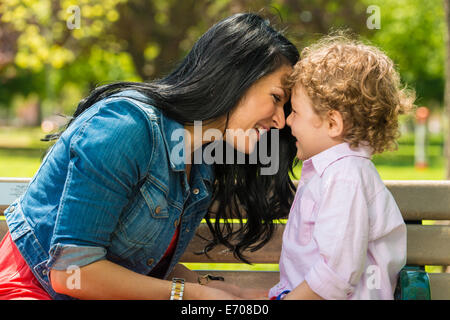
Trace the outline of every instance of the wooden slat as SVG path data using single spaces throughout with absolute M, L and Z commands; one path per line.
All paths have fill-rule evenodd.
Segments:
M 237 286 L 242 287 L 260 289 L 267 289 L 273 286 L 278 283 L 279 279 L 279 272 L 244 271 L 199 271 L 199 275 L 210 274 L 216 276 L 221 276 L 225 278 L 225 282 L 237 285 Z
M 202 252 L 207 242 L 197 236 L 195 236 L 193 241 L 190 243 L 180 261 L 185 262 L 200 262 L 209 263 L 213 262 L 222 263 L 234 263 L 238 262 L 227 248 L 221 245 L 217 246 L 207 254 L 212 258 L 210 259 L 203 254 L 199 255 L 195 254 L 195 252 Z M 280 255 L 282 236 L 284 229 L 284 225 L 280 224 L 276 226 L 273 238 L 260 250 L 244 254 L 249 257 L 252 263 L 278 263 Z M 207 224 L 201 224 L 197 230 L 198 234 L 206 238 L 210 238 L 210 233 Z
M 431 299 L 434 300 L 450 300 L 450 273 L 430 273 L 429 276 L 430 280 L 431 294 Z
M 0 242 L 2 238 L 3 240 L 4 235 L 7 233 L 8 229 L 7 225 L 5 220 L 0 220 Z M 4 218 L 3 216 L 2 218 Z
M 400 209 L 405 220 L 450 220 L 450 180 L 434 181 L 436 180 L 416 180 L 412 181 L 408 180 L 404 181 L 396 180 L 386 180 L 384 183 L 393 195 Z
M 384 183 L 393 195 L 405 221 L 422 220 L 450 220 L 450 180 L 384 180 Z M 297 185 L 298 181 L 294 181 L 294 184 Z
M 18 197 L 25 192 L 26 188 L 31 180 L 31 178 L 6 178 L 2 177 L 4 178 L 0 178 L 0 214 L 2 215 L 4 210 Z
M 440 226 L 407 225 L 407 264 L 412 265 L 450 265 L 450 226 Z M 220 263 L 235 263 L 240 261 L 235 259 L 231 252 L 223 246 L 218 246 L 208 253 L 211 259 L 204 255 L 196 255 L 195 252 L 201 252 L 206 244 L 200 237 L 196 236 L 187 249 L 180 261 L 193 263 L 197 262 L 204 263 L 209 263 L 213 262 Z M 281 251 L 282 234 L 285 226 L 281 224 L 277 226 L 273 239 L 268 244 L 258 251 L 246 253 L 252 263 L 278 263 Z M 204 236 L 208 237 L 209 233 L 208 228 L 204 223 L 198 228 L 198 233 Z M 7 231 L 6 220 L 0 220 L 0 237 L 2 238 Z
M 279 272 L 260 272 L 248 271 L 246 272 L 242 271 L 238 272 L 234 271 L 213 271 L 211 272 L 201 271 L 198 273 L 203 274 L 209 273 L 216 276 L 220 276 L 224 277 L 225 281 L 242 287 L 255 288 L 270 288 L 279 281 Z M 430 273 L 429 276 L 430 280 L 431 296 L 431 300 L 450 300 L 450 273 Z
M 440 226 L 407 225 L 407 264 L 414 265 L 450 265 L 450 226 Z M 207 242 L 197 236 L 189 245 L 185 253 L 180 260 L 183 262 L 202 262 L 209 263 L 213 262 L 228 263 L 236 263 L 237 261 L 229 250 L 223 246 L 218 246 L 209 252 L 210 259 L 204 255 L 197 255 L 193 252 L 201 252 Z M 277 225 L 274 237 L 265 247 L 255 252 L 248 252 L 247 255 L 252 263 L 278 263 L 281 251 L 282 234 L 284 229 L 284 224 Z M 203 224 L 198 228 L 198 233 L 204 237 L 208 238 L 209 234 L 207 225 Z
M 450 180 L 437 181 L 431 180 L 407 180 L 403 181 L 389 180 L 384 181 L 384 182 L 393 195 L 401 211 L 405 221 L 420 220 L 450 220 Z M 22 193 L 26 188 L 31 178 L 0 178 L 0 214 L 3 214 L 4 209 Z
M 407 242 L 408 246 L 407 251 L 407 263 L 414 265 L 450 265 L 450 226 L 438 225 L 407 225 Z

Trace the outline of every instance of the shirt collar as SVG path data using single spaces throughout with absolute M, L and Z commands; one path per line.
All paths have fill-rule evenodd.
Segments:
M 335 162 L 345 157 L 354 156 L 366 158 L 371 159 L 372 154 L 372 150 L 367 144 L 361 143 L 358 148 L 352 149 L 348 143 L 344 142 L 327 149 L 305 161 L 310 161 L 318 175 L 322 176 L 326 168 Z

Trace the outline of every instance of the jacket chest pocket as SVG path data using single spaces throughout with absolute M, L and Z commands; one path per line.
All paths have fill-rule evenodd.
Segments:
M 299 231 L 299 241 L 300 245 L 307 245 L 311 241 L 315 225 L 316 217 L 316 203 L 312 200 L 307 198 L 303 198 L 301 202 L 300 207 L 300 211 L 301 215 Z
M 167 189 L 148 180 L 141 188 L 136 196 L 133 204 L 127 212 L 123 215 L 119 221 L 116 236 L 124 250 L 128 250 L 134 245 L 144 246 L 153 245 L 160 235 L 163 230 L 167 229 L 169 221 L 170 211 L 174 209 L 170 207 L 167 197 Z

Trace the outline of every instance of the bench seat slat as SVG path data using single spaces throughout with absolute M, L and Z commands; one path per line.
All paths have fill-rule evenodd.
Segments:
M 269 288 L 279 282 L 279 272 L 268 272 L 246 271 L 242 271 L 238 272 L 234 271 L 199 271 L 199 274 L 206 274 L 208 273 L 217 276 L 221 276 L 225 278 L 225 281 L 242 287 L 257 288 Z M 427 275 L 430 277 L 431 299 L 433 300 L 448 300 L 450 297 L 450 273 L 431 273 Z
M 279 272 L 275 271 L 269 272 L 271 271 L 199 271 L 198 273 L 201 275 L 210 274 L 216 276 L 220 276 L 224 277 L 225 281 L 229 283 L 234 284 L 240 287 L 263 289 L 270 288 L 279 282 Z

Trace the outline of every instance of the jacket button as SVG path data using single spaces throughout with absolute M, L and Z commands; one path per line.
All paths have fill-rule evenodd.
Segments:
M 158 214 L 161 212 L 161 207 L 159 206 L 157 206 L 155 210 L 155 213 Z
M 147 261 L 147 265 L 150 266 L 154 263 L 154 259 L 153 258 L 149 258 Z
M 196 187 L 193 191 L 193 194 L 196 195 L 199 193 L 199 189 L 197 188 Z
M 174 221 L 174 224 L 175 228 L 178 226 L 179 220 L 178 219 Z

